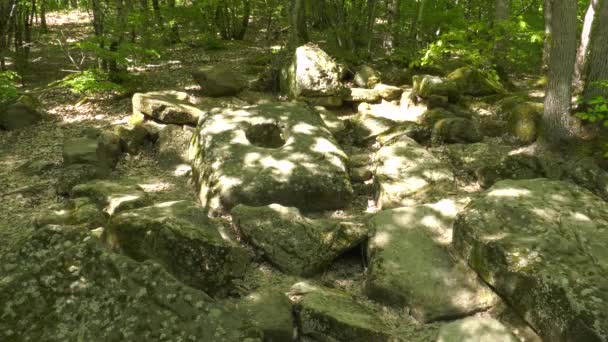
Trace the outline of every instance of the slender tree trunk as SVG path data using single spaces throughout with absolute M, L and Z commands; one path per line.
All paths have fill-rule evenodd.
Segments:
M 579 48 L 578 47 L 577 53 L 573 77 L 573 86 L 577 93 L 582 91 L 584 70 L 585 70 L 588 53 L 590 37 L 597 11 L 599 2 L 599 0 L 591 0 L 586 13 L 582 30 Z
M 543 51 L 542 72 L 544 73 L 548 70 L 551 50 L 550 47 L 550 43 L 553 17 L 552 10 L 552 0 L 544 0 L 544 5 L 543 9 L 544 13 L 545 37 Z
M 495 10 L 494 21 L 495 31 L 498 35 L 495 39 L 493 50 L 494 54 L 493 60 L 499 75 L 503 78 L 507 77 L 505 69 L 507 50 L 506 37 L 506 33 L 503 26 L 510 20 L 511 14 L 511 0 L 495 0 Z
M 562 143 L 572 141 L 575 136 L 570 114 L 572 90 L 572 72 L 576 56 L 577 12 L 577 0 L 552 0 L 552 20 L 550 40 L 548 81 L 543 118 L 543 127 L 542 142 L 549 145 L 558 146 Z
M 47 1 L 49 0 L 43 0 L 41 1 L 40 10 L 40 24 L 42 32 L 46 33 L 47 31 L 48 33 L 48 28 L 46 18 L 46 11 Z
M 247 31 L 250 19 L 251 13 L 251 4 L 250 0 L 244 0 L 243 7 L 244 5 L 243 13 L 243 17 L 238 31 L 235 36 L 235 39 L 239 40 L 243 40 Z
M 290 31 L 290 43 L 294 46 L 298 46 L 302 44 L 307 43 L 309 40 L 306 22 L 306 17 L 304 0 L 291 0 L 290 17 L 291 30 Z
M 585 100 L 590 100 L 598 96 L 602 96 L 608 99 L 608 88 L 598 84 L 599 81 L 608 82 L 608 0 L 600 0 L 601 4 L 598 8 L 599 14 L 591 34 L 588 62 L 588 73 L 585 83 L 585 87 L 583 95 Z

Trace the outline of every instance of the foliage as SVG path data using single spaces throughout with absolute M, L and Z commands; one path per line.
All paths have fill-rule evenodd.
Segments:
M 582 120 L 587 121 L 593 123 L 598 123 L 602 124 L 606 127 L 608 127 L 608 98 L 601 96 L 597 96 L 588 100 L 579 100 L 579 102 L 585 110 L 577 113 L 576 115 Z M 597 82 L 598 85 L 603 88 L 608 88 L 608 80 L 604 81 Z
M 16 83 L 20 77 L 14 72 L 9 71 L 0 72 L 0 107 L 15 101 L 18 97 L 18 93 Z
M 69 88 L 72 92 L 80 94 L 92 94 L 104 92 L 123 92 L 125 91 L 124 87 L 111 81 L 108 74 L 96 69 L 88 70 L 76 74 L 70 75 L 63 79 L 60 84 Z

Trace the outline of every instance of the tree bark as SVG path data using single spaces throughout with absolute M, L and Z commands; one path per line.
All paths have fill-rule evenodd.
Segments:
M 309 40 L 306 22 L 305 8 L 304 4 L 304 0 L 291 0 L 290 22 L 291 26 L 290 36 L 290 43 L 294 46 L 298 46 L 302 44 L 307 43 Z
M 589 45 L 591 33 L 598 9 L 599 0 L 591 0 L 586 13 L 582 30 L 579 48 L 578 47 L 573 78 L 573 83 L 574 89 L 578 92 L 582 91 L 583 83 L 583 76 L 585 72 L 586 62 L 589 50 Z
M 585 83 L 585 88 L 583 94 L 584 99 L 588 101 L 598 96 L 602 96 L 608 99 L 608 88 L 602 86 L 597 82 L 601 81 L 608 82 L 608 0 L 601 0 L 598 9 L 599 11 L 596 22 L 592 30 L 591 35 L 588 62 L 588 71 Z
M 552 16 L 552 0 L 544 0 L 544 4 L 543 9 L 544 15 L 545 37 L 543 49 L 542 70 L 540 70 L 544 73 L 548 70 L 550 55 L 550 43 L 553 17 Z
M 551 34 L 549 38 L 549 62 L 548 81 L 543 118 L 542 142 L 552 146 L 558 146 L 562 143 L 567 143 L 574 140 L 575 135 L 570 114 L 572 90 L 572 72 L 576 56 L 577 12 L 577 0 L 552 0 L 552 9 Z

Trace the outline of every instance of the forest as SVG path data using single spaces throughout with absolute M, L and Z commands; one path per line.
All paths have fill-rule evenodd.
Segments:
M 118 341 L 335 342 L 608 342 L 608 0 L 0 0 L 0 342 Z

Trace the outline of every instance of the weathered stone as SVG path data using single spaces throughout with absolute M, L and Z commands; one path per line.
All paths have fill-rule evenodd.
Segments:
M 322 341 L 351 341 L 355 342 L 378 341 L 392 341 L 389 329 L 377 314 L 355 300 L 345 293 L 335 290 L 313 286 L 305 283 L 297 283 L 292 289 L 292 294 L 303 295 L 296 307 L 297 319 L 302 335 Z
M 44 210 L 35 216 L 33 222 L 36 227 L 42 227 L 48 225 L 72 225 L 70 226 L 84 225 L 90 229 L 94 229 L 105 225 L 107 219 L 103 212 L 98 208 L 96 204 L 87 198 L 77 198 L 72 201 L 70 207 L 57 210 Z
M 292 304 L 286 295 L 277 290 L 269 289 L 262 289 L 246 296 L 238 302 L 239 311 L 243 313 L 245 318 L 249 318 L 253 326 L 265 334 L 263 341 L 272 342 L 277 342 L 290 341 L 294 340 L 294 324 Z
M 119 138 L 110 132 L 108 132 L 96 138 L 76 138 L 65 141 L 63 147 L 63 157 L 64 165 L 67 166 L 74 164 L 87 164 L 95 166 L 101 169 L 105 169 L 110 170 L 114 168 L 121 154 L 120 143 Z
M 376 117 L 368 114 L 360 114 L 349 121 L 352 136 L 353 136 L 355 144 L 360 145 L 364 144 L 393 128 L 397 123 L 389 119 Z
M 437 342 L 517 342 L 518 340 L 502 323 L 492 318 L 470 317 L 447 324 L 442 326 L 439 332 Z
M 152 202 L 149 197 L 139 186 L 123 184 L 105 180 L 95 180 L 90 182 L 77 185 L 71 190 L 72 197 L 85 197 L 89 198 L 93 201 L 105 212 L 111 216 L 122 211 L 142 207 L 148 205 Z
M 130 154 L 137 154 L 144 147 L 147 140 L 150 140 L 150 136 L 147 129 L 141 125 L 119 125 L 114 128 L 114 133 L 119 137 L 122 150 Z
M 364 227 L 350 223 L 326 219 L 313 220 L 302 215 L 298 209 L 285 207 L 277 204 L 260 207 L 252 207 L 241 205 L 234 207 L 231 212 L 234 222 L 246 239 L 263 252 L 264 257 L 284 272 L 304 276 L 316 273 L 324 269 L 338 256 L 362 242 L 367 236 L 367 231 Z
M 496 110 L 498 117 L 506 122 L 507 132 L 513 136 L 520 144 L 530 144 L 536 141 L 540 131 L 541 119 L 543 111 L 543 104 L 528 101 L 518 97 L 509 97 L 499 101 L 496 105 Z
M 242 76 L 231 68 L 223 66 L 205 66 L 192 71 L 191 74 L 196 83 L 201 87 L 201 92 L 205 95 L 213 97 L 230 96 L 238 95 L 246 86 L 246 82 Z
M 399 140 L 402 136 L 406 136 L 414 140 L 419 143 L 424 144 L 430 141 L 431 137 L 431 130 L 425 127 L 414 122 L 405 122 L 397 125 L 393 127 L 387 131 L 381 134 L 377 137 L 377 141 L 384 146 L 389 145 Z
M 62 195 L 68 195 L 74 186 L 90 181 L 94 179 L 103 178 L 108 175 L 108 171 L 89 164 L 74 164 L 63 168 L 59 174 L 55 187 L 57 194 Z
M 194 129 L 187 126 L 168 125 L 159 131 L 159 137 L 157 141 L 158 151 L 158 160 L 160 165 L 165 168 L 171 168 L 181 164 L 187 164 L 190 162 L 189 157 L 189 147 L 194 133 Z
M 459 90 L 455 84 L 436 76 L 426 75 L 417 75 L 413 77 L 413 91 L 415 95 L 424 98 L 428 98 L 434 95 L 445 96 L 449 98 L 450 102 L 453 102 L 457 100 L 459 96 Z
M 351 168 L 349 172 L 351 179 L 352 182 L 360 182 L 360 183 L 364 182 L 373 178 L 373 174 L 372 170 L 369 169 L 371 168 L 362 167 L 358 167 L 360 168 Z
M 42 114 L 34 108 L 22 103 L 14 103 L 1 110 L 0 108 L 0 128 L 7 130 L 16 130 L 35 124 L 44 118 Z
M 394 144 L 382 147 L 376 154 L 376 160 L 378 164 L 375 174 L 376 195 L 377 207 L 382 208 L 392 208 L 424 203 L 438 199 L 455 190 L 454 177 L 448 165 L 436 158 L 424 148 L 408 137 L 404 136 Z
M 248 107 L 238 110 L 227 109 L 210 117 L 200 125 L 192 142 L 190 152 L 193 157 L 193 169 L 199 196 L 204 207 L 212 212 L 230 209 L 238 204 L 260 206 L 275 203 L 307 210 L 337 209 L 347 206 L 353 196 L 345 165 L 347 158 L 319 117 L 307 107 L 297 103 L 278 103 Z
M 362 65 L 357 71 L 354 77 L 354 83 L 358 86 L 364 88 L 373 88 L 377 84 L 381 82 L 381 77 L 379 72 L 370 66 L 366 65 Z
M 384 84 L 376 84 L 373 89 L 377 92 L 382 99 L 389 101 L 400 99 L 403 92 L 403 89 L 397 87 Z
M 345 101 L 356 102 L 364 102 L 371 103 L 378 102 L 382 99 L 378 91 L 374 89 L 358 88 L 347 88 L 347 94 L 344 99 Z
M 483 168 L 495 166 L 515 148 L 504 144 L 497 139 L 487 139 L 483 143 L 463 144 L 456 144 L 446 145 L 445 150 L 445 155 L 455 170 L 462 175 L 468 177 L 479 177 L 479 170 Z
M 240 342 L 250 338 L 263 338 L 262 333 L 237 314 L 236 306 L 229 302 L 217 302 L 204 293 L 181 283 L 154 262 L 136 262 L 121 254 L 112 253 L 96 238 L 85 229 L 74 227 L 47 226 L 33 232 L 29 237 L 0 256 L 0 317 L 0 341 L 45 341 L 52 342 L 75 341 L 131 341 L 135 342 L 184 340 Z
M 203 290 L 213 295 L 227 295 L 234 287 L 233 281 L 242 277 L 249 263 L 249 256 L 246 250 L 239 246 L 223 239 L 216 226 L 207 219 L 205 211 L 194 203 L 186 201 L 176 201 L 156 204 L 155 205 L 121 213 L 111 218 L 105 239 L 113 246 L 118 247 L 126 254 L 138 261 L 153 260 L 160 263 L 171 273 L 186 284 Z
M 475 171 L 479 183 L 482 187 L 487 188 L 491 186 L 496 182 L 503 179 L 510 179 L 519 180 L 545 177 L 545 175 L 541 161 L 535 156 L 523 154 L 514 154 L 503 157 L 498 163 L 484 166 Z
M 458 117 L 456 117 L 439 120 L 433 127 L 432 139 L 434 143 L 474 143 L 479 142 L 484 138 L 477 124 L 471 120 Z
M 405 121 L 419 122 L 421 116 L 429 109 L 427 104 L 424 102 L 419 100 L 413 93 L 413 89 L 405 89 L 401 97 L 400 104 L 400 111 Z
M 448 213 L 441 213 L 431 206 L 415 206 L 382 211 L 374 215 L 369 221 L 370 229 L 375 232 L 368 244 L 369 274 L 366 285 L 366 292 L 369 297 L 388 305 L 401 308 L 409 307 L 411 313 L 418 321 L 425 322 L 463 317 L 472 313 L 489 309 L 499 298 L 478 279 L 477 275 L 463 263 L 453 259 L 441 244 L 431 238 L 450 228 L 456 215 L 455 211 Z
M 345 132 L 346 128 L 344 121 L 339 119 L 336 114 L 328 110 L 324 107 L 320 106 L 315 106 L 314 108 L 321 118 L 329 130 L 335 138 L 339 140 Z
M 281 72 L 281 90 L 291 97 L 297 99 L 303 97 L 323 97 L 340 95 L 343 88 L 339 76 L 339 69 L 337 65 L 330 56 L 318 47 L 314 45 L 305 45 L 297 48 L 289 63 L 285 66 Z
M 205 112 L 197 107 L 187 102 L 188 94 L 182 92 L 170 91 L 156 91 L 158 92 L 138 93 L 134 94 L 132 99 L 133 111 L 133 115 L 138 115 L 142 114 L 164 123 L 182 125 L 186 124 L 195 125 L 198 123 L 200 117 L 204 116 Z
M 473 200 L 457 219 L 454 228 L 454 245 L 478 274 L 488 283 L 547 341 L 606 341 L 608 334 L 608 272 L 605 266 L 608 260 L 604 243 L 608 238 L 608 204 L 586 190 L 568 183 L 543 179 L 513 181 L 509 180 L 498 182 L 481 196 Z
M 491 79 L 491 76 L 483 73 L 477 69 L 467 66 L 456 69 L 446 77 L 446 80 L 453 83 L 462 94 L 476 96 L 486 96 L 501 93 L 505 93 L 506 91 L 502 85 L 497 81 Z

